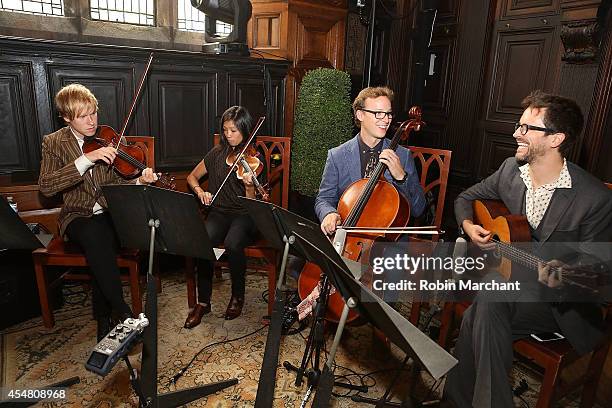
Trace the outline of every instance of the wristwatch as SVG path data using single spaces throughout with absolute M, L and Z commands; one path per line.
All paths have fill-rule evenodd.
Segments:
M 408 174 L 406 171 L 404 177 L 400 180 L 395 180 L 395 183 L 398 184 L 402 184 L 407 180 Z

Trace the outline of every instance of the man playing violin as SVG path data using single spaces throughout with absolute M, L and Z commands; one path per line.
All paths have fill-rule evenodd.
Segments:
M 385 136 L 392 120 L 392 109 L 393 91 L 386 87 L 367 87 L 360 92 L 352 104 L 356 123 L 360 127 L 360 131 L 354 138 L 335 148 L 329 150 L 321 183 L 315 203 L 315 212 L 321 223 L 321 230 L 328 235 L 332 234 L 343 221 L 337 211 L 337 206 L 343 192 L 354 182 L 360 179 L 369 177 L 379 161 L 385 164 L 387 169 L 384 173 L 385 179 L 393 185 L 409 202 L 412 216 L 418 217 L 424 212 L 426 202 L 413 160 L 408 149 L 398 145 L 396 152 L 388 148 L 390 142 Z
M 491 232 L 474 223 L 472 205 L 474 200 L 501 200 L 511 213 L 526 216 L 533 241 L 534 249 L 543 248 L 545 243 L 573 243 L 582 249 L 589 246 L 584 243 L 608 243 L 612 240 L 612 192 L 599 180 L 564 158 L 567 152 L 582 130 L 583 116 L 579 106 L 571 99 L 535 91 L 523 100 L 524 111 L 513 135 L 518 145 L 515 157 L 506 159 L 495 173 L 460 194 L 455 202 L 456 219 L 473 242 L 486 249 L 491 246 Z M 459 364 L 450 371 L 445 388 L 445 397 L 453 407 L 514 407 L 511 384 L 508 380 L 513 358 L 512 342 L 533 333 L 546 332 L 561 332 L 580 355 L 591 351 L 602 338 L 601 311 L 597 303 L 569 303 L 562 300 L 551 303 L 542 300 L 541 294 L 559 290 L 546 287 L 559 287 L 559 278 L 549 273 L 551 265 L 560 263 L 556 260 L 539 266 L 538 274 L 532 274 L 531 282 L 521 283 L 521 291 L 505 294 L 481 292 L 464 315 L 455 351 Z M 594 256 L 609 262 L 611 254 L 598 252 Z M 546 259 L 558 259 L 557 245 Z M 603 252 L 609 251 L 612 246 L 605 244 Z M 574 260 L 582 259 L 580 254 Z M 539 285 L 537 280 L 547 285 Z
M 95 135 L 98 125 L 98 101 L 90 90 L 79 84 L 71 84 L 62 88 L 55 97 L 55 102 L 58 113 L 66 122 L 67 126 L 43 138 L 42 149 L 42 158 L 39 181 L 40 192 L 46 196 L 62 194 L 63 203 L 58 221 L 61 236 L 74 242 L 82 248 L 93 276 L 92 295 L 93 316 L 97 321 L 97 337 L 99 341 L 114 325 L 111 317 L 123 320 L 131 315 L 131 310 L 123 298 L 119 269 L 116 262 L 118 243 L 110 216 L 106 210 L 107 204 L 100 187 L 108 184 L 131 183 L 152 183 L 158 178 L 151 168 L 146 168 L 138 179 L 129 181 L 122 178 L 113 171 L 108 171 L 108 165 L 113 162 L 117 154 L 114 147 L 102 147 L 84 155 L 83 150 L 84 138 Z
M 187 183 L 203 205 L 211 205 L 214 192 L 218 194 L 206 219 L 206 228 L 213 246 L 223 243 L 228 258 L 232 285 L 232 294 L 224 315 L 226 320 L 234 319 L 241 314 L 245 298 L 246 257 L 243 251 L 253 240 L 257 233 L 257 228 L 238 196 L 255 198 L 256 192 L 252 176 L 248 173 L 241 179 L 232 174 L 222 188 L 222 183 L 230 168 L 229 156 L 236 157 L 236 152 L 240 152 L 248 138 L 252 123 L 251 114 L 242 106 L 233 106 L 225 111 L 221 119 L 222 136 L 219 144 L 209 151 L 187 177 Z M 213 265 L 211 261 L 199 259 L 197 266 L 197 280 L 198 302 L 190 312 L 184 324 L 184 328 L 192 328 L 199 325 L 203 316 L 211 312 L 211 304 Z M 208 174 L 208 187 L 206 192 L 200 185 L 200 180 Z M 265 169 L 261 169 L 260 180 L 265 174 Z

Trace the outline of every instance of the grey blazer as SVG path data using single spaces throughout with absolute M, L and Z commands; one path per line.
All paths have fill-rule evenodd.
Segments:
M 607 189 L 602 182 L 573 163 L 567 162 L 568 169 L 572 180 L 572 188 L 555 190 L 547 210 L 540 224 L 538 231 L 540 245 L 546 242 L 603 242 L 608 243 L 612 241 L 612 190 Z M 495 173 L 461 193 L 456 200 L 454 208 L 457 222 L 460 226 L 465 219 L 473 219 L 472 201 L 478 199 L 502 200 L 512 214 L 526 215 L 525 202 L 526 187 L 520 176 L 519 166 L 514 157 L 507 158 Z M 592 350 L 602 335 L 599 325 L 601 314 L 596 304 L 556 303 L 553 308 L 553 314 L 564 334 L 579 353 L 585 353 Z M 605 245 L 608 253 L 598 255 L 608 262 L 612 257 L 612 245 Z

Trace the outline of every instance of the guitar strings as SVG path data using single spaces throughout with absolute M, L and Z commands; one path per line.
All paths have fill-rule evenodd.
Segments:
M 510 244 L 498 240 L 494 238 L 491 240 L 496 243 L 502 254 L 504 253 L 515 256 L 517 261 L 526 266 L 538 269 L 540 263 L 545 264 L 547 263 L 540 258 L 528 253 L 528 252 L 519 249 Z M 567 270 L 563 271 L 561 267 L 555 266 L 550 266 L 551 271 L 557 274 L 561 282 L 570 284 L 591 290 L 591 288 L 585 285 L 579 283 L 562 275 L 572 275 L 572 272 Z

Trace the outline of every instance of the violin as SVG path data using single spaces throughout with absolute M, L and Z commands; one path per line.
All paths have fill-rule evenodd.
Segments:
M 100 125 L 93 136 L 84 138 L 83 152 L 86 154 L 102 147 L 110 146 L 115 148 L 117 155 L 114 161 L 110 165 L 122 176 L 126 178 L 134 177 L 147 167 L 146 163 L 144 150 L 138 146 L 127 144 L 125 140 L 124 135 L 135 108 L 151 65 L 155 54 L 151 53 L 130 108 L 130 109 L 124 121 L 122 129 L 119 135 L 112 127 L 105 125 Z M 175 190 L 176 186 L 174 178 L 164 174 L 159 174 L 157 185 L 164 188 Z
M 84 138 L 83 151 L 86 154 L 103 147 L 111 146 L 116 148 L 117 155 L 112 165 L 117 172 L 124 178 L 133 178 L 146 168 L 146 158 L 144 150 L 141 147 L 134 144 L 128 144 L 123 137 L 120 137 L 112 127 L 105 125 L 100 125 L 93 136 Z M 174 190 L 176 189 L 174 177 L 170 177 L 166 174 L 160 174 L 156 183 L 159 187 Z
M 250 145 L 244 152 L 244 153 L 240 155 L 234 149 L 229 153 L 226 159 L 226 164 L 233 167 L 235 169 L 237 178 L 242 180 L 246 177 L 252 177 L 253 183 L 255 187 L 264 201 L 269 201 L 269 194 L 266 188 L 262 186 L 257 177 L 260 175 L 263 170 L 264 166 L 261 160 L 257 156 L 257 152 L 254 146 Z M 233 166 L 236 161 L 238 161 L 238 166 Z
M 254 139 L 258 130 L 259 130 L 265 120 L 265 116 L 261 116 L 258 120 L 242 149 L 238 154 L 234 153 L 235 156 L 233 160 L 229 160 L 231 153 L 226 159 L 226 163 L 230 165 L 230 169 L 208 205 L 212 207 L 212 205 L 229 178 L 231 174 L 235 171 L 237 167 L 242 167 L 244 172 L 250 172 L 251 170 L 247 160 L 244 155 L 247 150 L 252 148 L 251 143 Z M 253 179 L 255 185 L 259 184 L 255 175 Z M 269 196 L 263 187 L 261 190 L 263 190 L 269 198 Z M 254 153 L 249 156 L 255 157 Z M 263 193 L 261 197 L 265 197 Z M 237 157 L 240 160 L 236 160 Z

